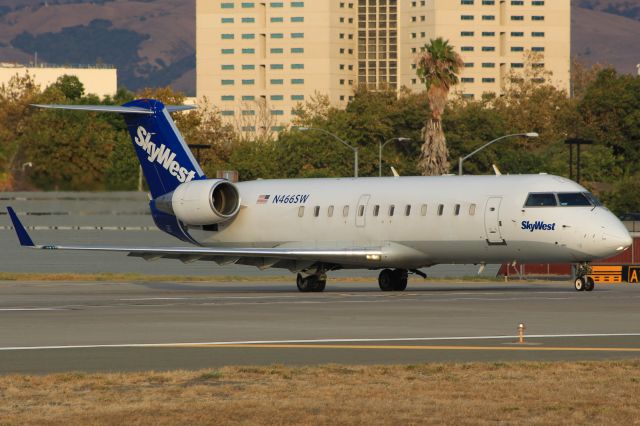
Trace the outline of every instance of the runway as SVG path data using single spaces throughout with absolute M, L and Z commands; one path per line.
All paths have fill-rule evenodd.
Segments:
M 640 288 L 627 285 L 601 285 L 593 292 L 575 292 L 569 283 L 506 284 L 500 283 L 441 283 L 412 280 L 406 292 L 379 292 L 376 282 L 342 282 L 340 278 L 328 283 L 326 293 L 299 294 L 292 282 L 259 283 L 95 282 L 0 282 L 0 373 L 41 373 L 67 371 L 120 371 L 218 368 L 225 365 L 252 364 L 285 364 L 300 365 L 324 363 L 366 364 L 460 361 L 556 360 L 620 359 L 640 357 Z M 526 325 L 526 344 L 517 344 L 516 332 L 519 322 Z

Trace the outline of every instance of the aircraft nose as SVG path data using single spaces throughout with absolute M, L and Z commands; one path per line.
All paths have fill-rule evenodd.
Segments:
M 633 242 L 632 236 L 627 232 L 623 235 L 607 235 L 607 238 L 612 244 L 615 248 L 616 251 L 623 251 L 627 249 L 631 246 Z

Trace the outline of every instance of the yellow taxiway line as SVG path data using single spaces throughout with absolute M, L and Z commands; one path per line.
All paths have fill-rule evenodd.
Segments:
M 253 348 L 276 349 L 358 349 L 381 350 L 429 350 L 472 351 L 567 351 L 594 352 L 640 352 L 640 348 L 622 347 L 553 347 L 531 346 L 514 344 L 510 346 L 472 346 L 444 345 L 363 345 L 307 344 L 240 344 L 216 345 L 202 344 L 172 345 L 168 347 L 213 348 Z

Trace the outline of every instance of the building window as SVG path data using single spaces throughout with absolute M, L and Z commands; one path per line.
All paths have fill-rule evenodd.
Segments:
M 270 5 L 270 7 L 275 8 L 281 8 L 285 5 L 284 4 L 283 2 L 271 2 Z
M 465 63 L 464 64 L 464 68 L 472 68 L 474 67 L 474 63 L 472 62 L 467 62 Z
M 543 32 L 532 32 L 532 37 L 544 37 L 545 35 L 545 33 Z
M 531 51 L 532 50 L 534 52 L 543 52 L 545 51 L 545 47 L 532 47 Z
M 495 51 L 495 47 L 491 46 L 483 46 L 482 49 L 483 52 L 493 52 Z
M 304 53 L 304 48 L 291 48 L 291 53 Z
M 255 80 L 253 79 L 243 79 L 242 82 L 243 85 L 253 85 L 255 84 Z
M 304 84 L 304 79 L 292 79 L 291 82 L 292 84 L 297 85 Z
M 470 52 L 474 51 L 474 47 L 472 46 L 462 46 L 461 49 L 461 51 L 466 52 Z
M 300 23 L 304 22 L 304 17 L 291 17 L 291 22 Z
M 470 77 L 463 77 L 462 79 L 461 77 L 461 82 L 464 83 L 474 83 L 474 78 Z
M 243 54 L 253 54 L 255 53 L 255 49 L 253 48 L 243 48 L 242 51 Z
M 234 80 L 230 79 L 223 79 L 221 82 L 222 85 L 234 85 Z
M 234 65 L 221 65 L 221 69 L 224 70 L 233 70 L 235 69 Z
M 524 20 L 524 16 L 520 15 L 512 15 L 511 18 L 512 21 L 522 21 Z
M 284 18 L 282 17 L 271 17 L 270 20 L 271 23 L 282 23 L 284 22 Z
M 511 36 L 514 37 L 522 37 L 524 36 L 524 32 L 511 32 Z
M 222 110 L 221 113 L 222 116 L 234 116 L 234 111 L 232 110 Z
M 545 1 L 541 0 L 534 0 L 533 2 L 532 0 L 532 5 L 535 6 L 543 6 L 545 5 Z
M 222 49 L 221 52 L 223 54 L 234 54 L 234 49 Z
M 242 113 L 243 116 L 254 116 L 255 114 L 255 110 L 243 110 Z
M 234 8 L 234 4 L 232 3 L 221 3 L 221 8 L 224 9 L 230 9 Z
M 495 0 L 483 0 L 482 3 L 482 5 L 495 5 Z
M 291 64 L 291 69 L 304 69 L 304 64 Z
M 462 31 L 461 34 L 462 37 L 472 37 L 474 36 L 474 32 L 472 31 Z
M 254 8 L 255 6 L 256 5 L 252 2 L 243 2 L 242 4 L 241 2 L 241 7 L 244 8 Z
M 495 16 L 493 15 L 483 15 L 482 18 L 482 20 L 487 21 L 493 21 L 495 20 Z
M 235 96 L 233 95 L 223 95 L 222 97 L 221 95 L 221 100 L 224 101 L 233 101 L 235 100 Z
M 283 49 L 281 48 L 271 48 L 270 51 L 270 53 L 275 54 L 281 54 L 283 53 Z
M 532 21 L 544 21 L 545 19 L 545 17 L 544 16 L 534 15 L 536 16 L 532 16 Z
M 512 46 L 510 50 L 512 51 L 510 52 L 523 52 L 524 50 L 524 48 L 519 46 Z
M 495 32 L 482 32 L 482 36 L 485 37 L 491 37 L 495 36 Z
M 256 129 L 255 126 L 242 126 L 241 130 L 244 132 L 255 132 Z
M 474 4 L 474 0 L 462 0 L 460 1 L 461 5 L 472 5 Z
M 243 64 L 242 66 L 242 70 L 253 70 L 255 69 L 255 65 L 251 64 Z
M 495 78 L 482 78 L 482 82 L 485 83 L 495 83 Z
M 284 111 L 282 110 L 271 110 L 271 115 L 277 116 L 281 116 L 284 115 Z
M 300 1 L 296 1 L 291 3 L 291 7 L 304 7 L 304 2 Z
M 291 36 L 291 38 L 304 38 L 304 33 L 292 33 Z
M 511 63 L 511 68 L 524 68 L 524 63 Z
M 461 15 L 461 20 L 469 21 L 474 20 L 474 16 L 472 15 Z
M 234 23 L 234 18 L 230 17 L 232 18 L 227 17 L 229 18 L 221 18 L 221 23 L 225 24 L 226 23 Z
M 242 34 L 242 39 L 255 39 L 255 34 L 251 33 L 249 34 Z
M 280 101 L 284 100 L 284 96 L 282 95 L 271 95 L 270 98 L 271 101 Z
M 282 79 L 271 79 L 270 82 L 270 84 L 275 85 L 280 85 L 284 84 L 284 80 Z
M 304 101 L 304 95 L 291 95 L 291 100 L 298 101 Z
M 255 100 L 255 96 L 251 95 L 243 95 L 241 99 L 243 100 L 241 101 L 253 101 Z
M 280 70 L 284 69 L 284 68 L 283 64 L 271 64 L 270 67 L 270 69 L 275 70 Z
M 241 22 L 244 23 L 255 23 L 255 18 L 251 17 L 243 17 L 242 19 L 241 17 Z
M 522 0 L 512 0 L 511 3 L 512 6 L 522 6 L 524 5 L 524 1 Z
M 270 38 L 275 39 L 280 39 L 284 38 L 284 34 L 282 33 L 272 33 L 271 35 L 270 33 Z

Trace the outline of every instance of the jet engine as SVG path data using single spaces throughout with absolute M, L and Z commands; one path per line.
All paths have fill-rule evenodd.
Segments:
M 220 223 L 231 219 L 238 213 L 240 206 L 240 196 L 238 190 L 234 184 L 224 179 L 190 181 L 181 184 L 172 192 L 159 197 L 155 201 L 155 205 L 158 210 L 174 215 L 181 221 L 189 225 L 208 225 Z

